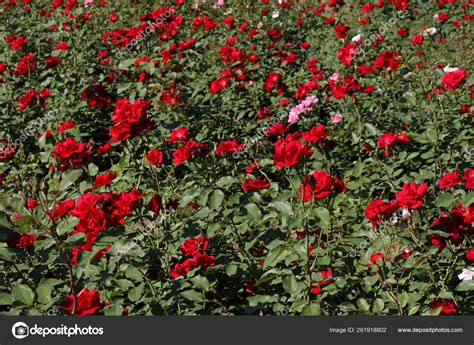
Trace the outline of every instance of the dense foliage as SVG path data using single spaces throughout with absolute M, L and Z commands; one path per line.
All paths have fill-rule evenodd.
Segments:
M 474 90 L 471 74 L 473 1 L 446 0 L 430 1 L 394 0 L 365 1 L 331 0 L 325 2 L 217 0 L 136 1 L 76 0 L 0 0 L 0 313 L 11 315 L 94 314 L 117 315 L 182 315 L 187 314 L 260 315 L 369 315 L 470 314 L 474 313 L 474 253 L 473 236 L 472 102 Z

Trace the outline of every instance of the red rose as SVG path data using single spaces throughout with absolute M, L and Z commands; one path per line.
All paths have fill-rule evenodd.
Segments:
M 34 245 L 34 243 L 37 237 L 35 234 L 29 234 L 23 235 L 16 232 L 15 232 L 5 241 L 9 248 L 20 247 L 22 247 L 26 249 L 31 249 Z
M 98 291 L 94 290 L 89 291 L 86 287 L 78 293 L 76 297 L 76 307 L 74 313 L 74 295 L 72 294 L 68 295 L 65 301 L 61 302 L 60 306 L 64 309 L 71 315 L 85 316 L 94 314 L 99 311 L 103 309 L 109 302 L 100 302 L 100 295 Z
M 457 70 L 452 72 L 450 72 L 445 74 L 442 79 L 442 86 L 447 90 L 452 90 L 450 91 L 456 90 L 468 75 L 467 71 L 460 69 Z
M 322 199 L 332 194 L 332 193 L 345 192 L 346 188 L 345 183 L 340 179 L 332 177 L 329 173 L 321 170 L 314 172 L 308 177 L 304 178 L 300 186 L 300 193 L 299 197 L 305 202 L 316 199 Z
M 194 156 L 199 152 L 204 153 L 208 152 L 209 148 L 208 144 L 202 144 L 197 142 L 193 140 L 189 140 L 185 145 L 176 150 L 173 154 L 173 161 L 176 165 L 180 165 L 186 161 L 190 160 Z
M 279 136 L 283 134 L 288 130 L 288 126 L 284 124 L 274 124 L 265 134 L 268 136 Z
M 423 43 L 424 39 L 425 38 L 421 35 L 415 35 L 412 40 L 412 44 L 417 45 L 421 45 Z
M 108 172 L 108 173 L 96 176 L 95 181 L 94 189 L 101 188 L 99 187 L 110 185 L 117 175 L 115 172 L 112 171 Z
M 152 149 L 148 154 L 146 157 L 147 160 L 150 165 L 160 166 L 163 162 L 163 152 L 160 151 L 156 149 Z
M 441 315 L 445 315 L 456 314 L 457 312 L 456 306 L 452 300 L 445 300 L 439 299 L 433 303 L 430 307 L 430 311 L 437 309 L 441 309 L 440 312 Z
M 243 191 L 253 191 L 270 188 L 270 183 L 265 179 L 256 178 L 255 180 L 249 179 L 247 179 L 242 187 Z
M 284 35 L 276 28 L 271 28 L 268 32 L 268 36 L 274 39 L 278 39 L 282 37 Z
M 370 259 L 373 265 L 378 265 L 378 260 L 381 259 L 382 259 L 382 263 L 383 262 L 384 256 L 382 253 L 374 253 L 371 257 Z
M 232 139 L 234 140 L 223 141 L 219 144 L 215 152 L 217 156 L 223 156 L 223 155 L 235 152 L 242 148 L 244 146 L 238 144 L 236 139 Z
M 459 171 L 455 171 L 452 173 L 447 173 L 442 177 L 439 179 L 440 189 L 447 189 L 452 188 L 459 184 L 462 180 L 460 176 Z
M 466 258 L 470 261 L 474 261 L 474 246 L 470 248 L 466 253 Z
M 75 204 L 74 200 L 65 200 L 67 201 L 59 202 L 54 209 L 50 211 L 50 213 L 49 218 L 54 220 L 55 221 L 56 221 L 62 218 L 67 215 L 70 211 L 74 209 L 74 204 Z
M 337 38 L 342 39 L 346 38 L 348 34 L 350 27 L 346 25 L 337 25 L 334 27 L 334 31 L 337 37 Z
M 344 65 L 349 66 L 352 64 L 353 59 L 357 56 L 358 50 L 356 45 L 351 43 L 348 43 L 339 49 L 338 54 L 338 58 Z
M 19 98 L 19 103 L 18 110 L 22 111 L 31 105 L 35 99 L 36 93 L 35 89 L 31 90 Z
M 62 42 L 57 45 L 56 44 L 55 50 L 60 50 L 65 51 L 69 50 L 69 46 L 67 42 Z
M 37 200 L 31 199 L 33 200 L 28 200 L 27 202 L 27 206 L 30 210 L 34 210 L 37 206 L 38 204 L 38 200 Z
M 152 108 L 151 101 L 138 99 L 134 103 L 130 103 L 129 99 L 119 99 L 116 103 L 112 120 L 117 123 L 109 130 L 112 136 L 111 142 L 118 142 L 123 141 L 131 137 L 144 134 L 155 128 L 155 124 L 152 120 L 148 118 L 148 110 Z
M 277 72 L 274 72 L 269 74 L 266 80 L 264 88 L 264 91 L 268 93 L 272 91 L 278 84 L 281 80 L 282 78 L 281 74 Z
M 389 218 L 392 214 L 398 210 L 399 206 L 397 201 L 393 200 L 389 202 L 386 202 L 382 200 L 376 200 L 369 203 L 366 209 L 366 218 L 371 221 L 373 225 L 377 225 L 381 223 L 382 220 Z
M 400 206 L 405 208 L 412 209 L 416 209 L 423 206 L 423 199 L 429 187 L 425 184 L 418 185 L 418 184 L 411 182 L 404 185 L 401 192 L 395 193 Z
M 155 194 L 151 199 L 148 205 L 148 208 L 153 212 L 157 214 L 161 210 L 162 206 L 162 202 L 160 194 Z
M 316 145 L 321 145 L 324 141 L 324 139 L 330 135 L 330 133 L 326 131 L 326 127 L 323 125 L 319 125 L 312 127 L 310 131 L 302 133 L 303 138 L 306 142 L 310 142 Z
M 112 147 L 110 143 L 107 143 L 99 147 L 97 151 L 99 155 L 100 155 L 108 153 L 112 151 Z
M 59 127 L 58 128 L 58 133 L 62 133 L 66 130 L 68 129 L 72 129 L 76 128 L 75 123 L 71 121 L 68 121 L 61 123 Z
M 55 147 L 55 156 L 63 163 L 77 168 L 83 166 L 89 159 L 91 155 L 90 149 L 91 145 L 90 143 L 80 143 L 71 138 L 68 138 L 65 140 L 57 143 Z
M 280 169 L 287 167 L 291 167 L 296 165 L 304 158 L 309 158 L 313 152 L 309 146 L 305 145 L 299 140 L 289 140 L 288 138 L 284 139 L 278 140 L 275 146 L 274 161 L 275 165 Z
M 474 169 L 468 168 L 464 173 L 463 180 L 465 183 L 467 189 L 473 190 L 474 188 Z
M 191 238 L 188 239 L 182 244 L 180 248 L 184 256 L 193 256 L 198 254 L 199 253 L 203 253 L 208 249 L 209 243 L 209 239 L 205 238 L 202 235 L 195 239 Z
M 394 145 L 402 144 L 406 144 L 410 142 L 410 140 L 408 137 L 408 132 L 400 133 L 389 132 L 380 136 L 378 142 L 380 148 L 384 149 L 384 156 L 391 156 L 391 152 L 387 149 L 396 146 Z
M 46 60 L 46 68 L 49 68 L 47 69 L 53 68 L 61 64 L 61 60 L 56 56 L 49 56 Z
M 111 14 L 109 18 L 110 22 L 114 23 L 118 21 L 119 19 L 118 15 L 114 12 L 111 12 Z
M 188 128 L 184 127 L 183 127 L 176 130 L 172 130 L 172 132 L 169 138 L 169 142 L 171 143 L 175 143 L 188 140 Z

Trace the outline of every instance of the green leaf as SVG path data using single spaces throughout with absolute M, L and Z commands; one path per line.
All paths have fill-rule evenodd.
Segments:
M 317 316 L 321 315 L 321 311 L 320 304 L 316 303 L 312 303 L 304 307 L 302 311 L 302 315 L 305 316 Z
M 137 302 L 141 297 L 143 293 L 144 287 L 144 282 L 137 287 L 129 290 L 128 295 L 128 299 L 133 302 Z
M 59 189 L 62 191 L 66 190 L 69 186 L 73 185 L 79 178 L 82 174 L 83 172 L 82 168 L 77 170 L 73 170 L 66 173 L 61 180 Z
M 202 276 L 196 276 L 191 279 L 191 280 L 194 286 L 195 286 L 199 289 L 205 292 L 209 290 L 210 286 L 210 284 L 207 278 Z
M 446 193 L 439 195 L 434 202 L 436 206 L 441 207 L 448 208 L 456 199 L 453 195 Z
M 0 292 L 0 305 L 11 305 L 14 303 L 15 299 L 13 295 L 4 292 Z
M 181 292 L 181 296 L 189 300 L 197 302 L 202 302 L 203 300 L 203 295 L 200 293 L 194 290 L 188 290 Z
M 245 208 L 249 214 L 253 219 L 257 221 L 260 219 L 261 219 L 261 212 L 259 208 L 256 204 L 252 203 L 250 203 L 246 205 Z
M 125 272 L 125 276 L 130 279 L 136 281 L 141 281 L 143 280 L 143 276 L 139 269 L 133 266 L 129 266 L 126 270 Z
M 402 292 L 398 297 L 398 301 L 401 307 L 405 307 L 408 303 L 410 299 L 410 297 L 408 293 L 406 292 Z
M 54 286 L 63 283 L 62 281 L 57 279 L 51 278 L 43 278 L 39 284 L 37 288 L 36 292 L 38 296 L 38 301 L 43 304 L 47 304 L 50 303 L 52 290 Z
M 12 294 L 15 299 L 25 304 L 26 305 L 32 305 L 34 298 L 35 295 L 32 289 L 28 286 L 24 284 L 16 284 L 12 289 Z
M 359 298 L 356 303 L 357 305 L 362 311 L 367 312 L 370 310 L 370 307 L 366 299 L 362 298 Z
M 134 59 L 128 59 L 122 60 L 119 64 L 118 68 L 124 70 L 128 70 L 130 66 L 134 64 L 136 60 L 136 58 L 132 58 Z
M 374 313 L 378 313 L 382 311 L 383 310 L 385 305 L 383 300 L 379 298 L 376 298 L 374 302 L 373 308 L 372 309 Z
M 456 287 L 456 291 L 474 291 L 474 280 L 467 280 L 462 282 Z
M 209 201 L 209 205 L 211 208 L 212 209 L 218 209 L 221 205 L 224 199 L 224 194 L 221 190 L 217 189 L 211 195 Z
M 74 217 L 70 217 L 58 224 L 57 228 L 56 229 L 57 234 L 60 236 L 64 235 L 64 234 L 72 232 L 77 224 L 79 223 L 80 219 Z
M 275 266 L 276 264 L 285 259 L 285 257 L 289 254 L 288 250 L 285 247 L 281 246 L 272 249 L 269 254 L 265 260 L 264 267 L 262 268 L 266 269 L 266 268 Z
M 216 183 L 216 185 L 220 188 L 226 188 L 230 186 L 238 181 L 236 178 L 229 176 L 223 176 L 225 177 L 221 177 Z
M 290 216 L 294 214 L 293 211 L 292 207 L 290 203 L 285 201 L 274 201 L 276 202 L 272 202 L 267 206 L 275 208 L 277 210 L 281 213 L 287 216 Z
M 326 208 L 322 207 L 319 207 L 314 210 L 314 211 L 317 216 L 320 220 L 319 225 L 322 229 L 326 229 L 329 227 L 330 223 L 330 214 L 328 210 Z
M 301 284 L 299 283 L 293 275 L 286 277 L 283 281 L 283 287 L 287 293 L 288 293 L 293 296 L 295 296 L 299 295 L 302 288 Z

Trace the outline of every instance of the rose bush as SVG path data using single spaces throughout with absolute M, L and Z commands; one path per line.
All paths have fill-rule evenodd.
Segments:
M 1 315 L 46 315 L 53 309 L 69 315 L 265 315 L 286 312 L 296 315 L 407 315 L 472 314 L 474 310 L 474 281 L 472 131 L 472 102 L 474 92 L 469 32 L 473 1 L 437 1 L 385 0 L 358 2 L 333 0 L 314 5 L 289 1 L 204 1 L 174 0 L 160 6 L 148 1 L 0 0 L 0 295 Z

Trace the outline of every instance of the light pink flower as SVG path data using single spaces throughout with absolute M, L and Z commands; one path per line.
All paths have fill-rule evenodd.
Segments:
M 342 115 L 338 113 L 339 114 L 336 114 L 331 117 L 331 121 L 334 123 L 338 123 L 342 121 L 343 117 Z

